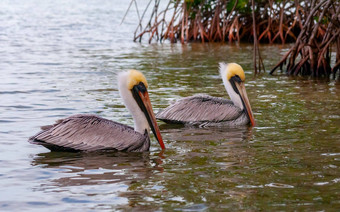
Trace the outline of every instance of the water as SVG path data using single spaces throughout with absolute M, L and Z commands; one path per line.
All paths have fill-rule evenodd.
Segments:
M 340 86 L 338 81 L 310 80 L 280 76 L 252 75 L 252 46 L 246 45 L 193 44 L 185 45 L 133 43 L 132 38 L 136 23 L 136 13 L 132 9 L 123 25 L 119 25 L 128 6 L 128 1 L 44 1 L 40 0 L 18 1 L 4 1 L 0 2 L 0 151 L 0 211 L 25 211 L 161 210 L 195 211 L 226 210 L 318 210 L 335 211 L 340 209 L 340 110 Z M 118 72 L 132 68 L 140 70 L 146 75 L 150 86 L 149 93 L 155 112 L 167 106 L 169 101 L 198 93 L 207 93 L 214 96 L 227 97 L 217 70 L 219 61 L 240 63 L 246 71 L 246 87 L 257 123 L 256 127 L 219 128 L 197 129 L 159 123 L 167 149 L 163 153 L 153 136 L 150 153 L 53 153 L 42 147 L 29 144 L 27 138 L 39 131 L 39 126 L 52 123 L 57 119 L 80 113 L 94 113 L 132 126 L 132 118 L 124 107 L 117 91 L 116 76 Z M 288 46 L 261 46 L 266 66 L 271 68 L 287 50 Z M 148 2 L 138 2 L 141 7 Z

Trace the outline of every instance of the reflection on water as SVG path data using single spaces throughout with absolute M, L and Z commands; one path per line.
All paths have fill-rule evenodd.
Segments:
M 168 139 L 177 141 L 181 142 L 188 141 L 198 142 L 203 141 L 213 141 L 217 142 L 220 141 L 224 141 L 237 142 L 245 140 L 251 140 L 251 133 L 252 127 L 245 126 L 231 127 L 220 127 L 198 128 L 189 126 L 184 128 L 183 125 L 176 125 L 164 124 L 160 126 L 162 133 L 167 135 Z
M 149 153 L 124 153 L 114 152 L 74 153 L 60 153 L 51 152 L 38 154 L 33 158 L 32 165 L 44 169 L 46 177 L 41 179 L 40 185 L 34 188 L 34 191 L 49 193 L 59 193 L 63 196 L 60 201 L 65 203 L 91 203 L 97 207 L 104 209 L 108 207 L 102 204 L 108 205 L 113 204 L 122 207 L 133 204 L 136 194 L 130 191 L 137 185 L 145 181 L 148 181 L 151 177 L 163 172 L 162 163 L 162 152 L 154 156 Z M 46 173 L 55 173 L 59 173 L 51 175 Z
M 339 195 L 340 187 L 340 86 L 339 81 L 314 80 L 262 74 L 254 77 L 252 70 L 252 45 L 191 44 L 187 45 L 174 44 L 150 45 L 131 42 L 137 16 L 133 11 L 127 16 L 125 24 L 119 25 L 127 6 L 125 1 L 98 0 L 86 2 L 78 0 L 62 1 L 43 0 L 15 1 L 4 0 L 0 2 L 0 79 L 0 211 L 24 210 L 39 211 L 55 210 L 60 211 L 134 210 L 145 211 L 166 210 L 193 211 L 216 210 L 226 211 L 321 210 L 332 211 L 340 207 Z M 170 101 L 199 93 L 226 98 L 227 94 L 218 73 L 218 61 L 241 63 L 246 73 L 246 89 L 257 123 L 256 127 L 214 128 L 186 128 L 176 125 L 169 125 L 159 122 L 162 135 L 167 149 L 162 153 L 153 135 L 151 151 L 147 153 L 52 153 L 42 147 L 27 143 L 28 137 L 36 133 L 40 126 L 53 123 L 57 119 L 80 113 L 94 113 L 106 118 L 133 126 L 133 120 L 120 99 L 116 84 L 117 72 L 131 68 L 142 70 L 148 80 L 150 97 L 155 112 L 168 106 Z M 272 67 L 290 46 L 263 46 L 261 48 L 266 67 Z M 141 7 L 149 2 L 137 1 Z
M 35 156 L 32 162 L 32 165 L 50 169 L 59 169 L 60 172 L 68 174 L 66 176 L 51 180 L 49 186 L 65 187 L 72 186 L 93 185 L 97 185 L 115 183 L 119 184 L 123 183 L 128 185 L 134 182 L 146 179 L 153 173 L 162 172 L 162 168 L 158 167 L 159 159 L 156 159 L 151 161 L 149 157 L 149 153 L 119 153 L 115 152 L 99 153 L 60 153 L 50 152 L 48 153 L 42 153 Z

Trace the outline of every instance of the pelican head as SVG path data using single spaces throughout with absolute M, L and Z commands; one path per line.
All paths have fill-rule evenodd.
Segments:
M 251 107 L 249 101 L 244 84 L 245 80 L 245 74 L 242 67 L 239 65 L 235 63 L 230 63 L 226 64 L 224 63 L 220 63 L 220 73 L 223 80 L 224 85 L 230 97 L 234 104 L 243 110 L 245 110 L 246 114 L 247 114 L 252 126 L 255 126 L 255 121 Z
M 162 139 L 151 104 L 147 90 L 148 86 L 145 76 L 140 72 L 136 70 L 131 70 L 119 74 L 118 78 L 118 82 L 120 94 L 124 101 L 125 105 L 133 116 L 135 124 L 135 131 L 139 132 L 143 134 L 151 128 L 162 149 L 166 149 Z

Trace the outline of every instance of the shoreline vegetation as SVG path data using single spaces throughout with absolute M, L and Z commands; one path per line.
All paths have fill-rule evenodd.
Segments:
M 318 78 L 335 77 L 338 72 L 340 77 L 340 2 L 331 0 L 237 0 L 168 0 L 166 6 L 159 0 L 150 0 L 140 17 L 138 25 L 134 34 L 134 41 L 141 42 L 143 37 L 148 36 L 149 44 L 153 41 L 160 42 L 169 41 L 173 43 L 206 42 L 246 42 L 254 44 L 253 53 L 255 74 L 265 71 L 259 48 L 259 43 L 266 43 L 270 44 L 279 43 L 290 43 L 294 44 L 269 73 L 273 74 L 279 69 L 292 76 L 310 76 Z M 335 64 L 331 67 L 331 52 L 336 52 Z M 129 8 L 134 4 L 138 9 L 136 0 L 131 0 Z M 146 18 L 146 11 L 151 10 L 150 16 Z

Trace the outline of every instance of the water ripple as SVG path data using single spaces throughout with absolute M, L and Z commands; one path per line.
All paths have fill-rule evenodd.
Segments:
M 294 188 L 294 186 L 286 184 L 276 183 L 268 183 L 270 184 L 265 184 L 266 187 L 281 188 Z
M 83 1 L 79 0 L 32 0 L 28 1 L 2 0 L 0 4 L 0 98 L 0 211 L 99 211 L 268 211 L 298 211 L 333 210 L 340 207 L 339 197 L 335 191 L 339 191 L 339 101 L 340 87 L 337 81 L 318 81 L 306 79 L 291 79 L 285 76 L 253 75 L 251 50 L 253 45 L 215 44 L 194 43 L 185 45 L 165 43 L 161 44 L 136 43 L 132 41 L 138 15 L 135 6 L 131 7 L 124 23 L 120 24 L 128 5 L 128 1 L 114 0 Z M 133 126 L 133 121 L 119 95 L 117 84 L 117 73 L 131 68 L 141 70 L 148 78 L 150 98 L 155 112 L 165 107 L 173 100 L 199 93 L 226 98 L 227 94 L 218 72 L 218 65 L 220 61 L 240 63 L 245 68 L 247 93 L 257 122 L 257 127 L 211 128 L 190 128 L 158 122 L 167 149 L 161 152 L 155 137 L 151 134 L 151 151 L 144 153 L 78 153 L 50 152 L 46 148 L 28 143 L 27 139 L 39 131 L 41 126 L 76 113 L 95 113 L 109 119 Z M 266 66 L 274 65 L 289 47 L 280 45 L 261 46 Z M 138 1 L 139 11 L 143 11 L 149 1 Z

